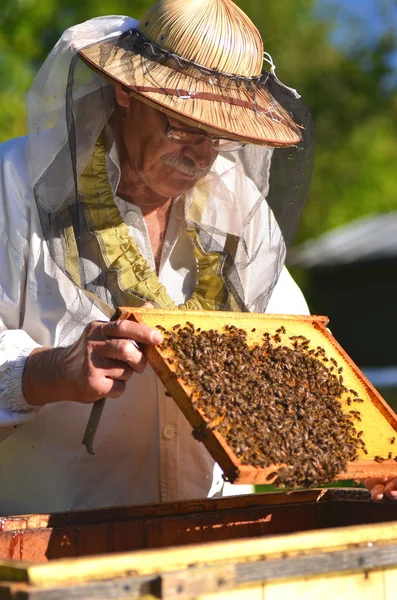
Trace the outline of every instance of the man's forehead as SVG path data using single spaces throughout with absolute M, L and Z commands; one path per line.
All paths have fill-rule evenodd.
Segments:
M 171 125 L 178 127 L 182 129 L 200 134 L 201 133 L 205 133 L 204 129 L 192 126 L 187 125 L 187 124 L 180 120 L 175 116 L 164 115 Z
M 151 112 L 161 119 L 167 122 L 174 127 L 200 134 L 207 133 L 204 127 L 197 126 L 189 124 L 186 121 L 183 117 L 179 118 L 177 114 L 170 114 L 169 112 L 165 113 L 163 110 L 152 105 L 152 106 L 136 97 L 137 96 L 130 95 L 131 102 L 139 103 L 141 109 L 146 110 L 148 113 Z

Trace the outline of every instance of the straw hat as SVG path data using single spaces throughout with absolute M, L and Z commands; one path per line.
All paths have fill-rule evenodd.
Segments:
M 80 50 L 80 56 L 89 66 L 114 83 L 128 88 L 132 95 L 194 127 L 200 127 L 217 136 L 258 144 L 274 146 L 290 146 L 301 141 L 301 131 L 289 114 L 272 96 L 265 85 L 271 74 L 262 71 L 263 59 L 263 44 L 259 32 L 243 11 L 230 0 L 159 0 L 140 21 L 138 28 L 126 32 L 119 38 L 99 42 Z

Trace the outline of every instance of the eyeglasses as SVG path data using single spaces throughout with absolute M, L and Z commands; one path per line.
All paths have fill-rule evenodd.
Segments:
M 195 132 L 172 126 L 165 114 L 163 114 L 166 120 L 165 134 L 167 139 L 172 142 L 179 144 L 195 144 L 199 143 L 203 140 L 206 139 L 210 140 L 213 149 L 218 152 L 231 152 L 236 151 L 246 146 L 246 144 L 238 141 L 225 138 L 213 137 L 203 132 Z

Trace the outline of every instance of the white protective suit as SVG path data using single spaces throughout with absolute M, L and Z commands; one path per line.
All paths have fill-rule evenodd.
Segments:
M 106 316 L 64 275 L 53 261 L 43 240 L 29 175 L 29 159 L 27 137 L 0 145 L 0 425 L 0 514 L 50 512 L 204 497 L 221 493 L 222 479 L 220 471 L 202 444 L 193 439 L 190 426 L 171 398 L 165 396 L 165 390 L 149 366 L 143 375 L 133 375 L 123 396 L 107 401 L 95 442 L 96 456 L 89 455 L 81 442 L 91 406 L 70 402 L 60 402 L 38 408 L 28 405 L 22 396 L 21 383 L 26 356 L 37 346 L 66 346 L 76 341 L 89 320 L 107 320 Z M 171 212 L 163 252 L 159 277 L 176 304 L 182 303 L 190 294 L 194 285 L 195 262 L 191 245 L 181 227 L 183 223 L 181 202 L 176 199 Z M 266 311 L 272 313 L 308 314 L 307 306 L 301 292 L 284 268 Z M 154 264 L 144 220 L 138 208 L 115 198 L 120 213 L 144 256 L 154 269 Z M 116 191 L 119 177 L 117 153 L 113 152 L 108 162 L 111 187 Z

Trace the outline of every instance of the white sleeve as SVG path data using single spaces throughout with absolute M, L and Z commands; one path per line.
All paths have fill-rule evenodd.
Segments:
M 34 348 L 40 347 L 27 333 L 22 330 L 5 330 L 0 335 L 0 427 L 5 427 L 12 425 L 19 424 L 31 419 L 36 415 L 38 409 L 28 404 L 24 398 L 22 391 L 22 378 L 23 372 L 27 358 Z
M 32 419 L 36 416 L 38 409 L 28 404 L 23 397 L 22 388 L 22 376 L 27 357 L 33 349 L 39 346 L 21 327 L 23 316 L 27 262 L 29 258 L 29 215 L 24 196 L 26 187 L 21 182 L 20 175 L 24 154 L 24 147 L 19 139 L 2 145 L 0 155 L 0 335 L 0 441 L 11 432 L 13 427 Z
M 280 275 L 277 283 L 274 289 L 265 313 L 272 314 L 284 314 L 309 315 L 310 313 L 308 306 L 302 292 L 288 271 L 286 267 L 284 267 Z

